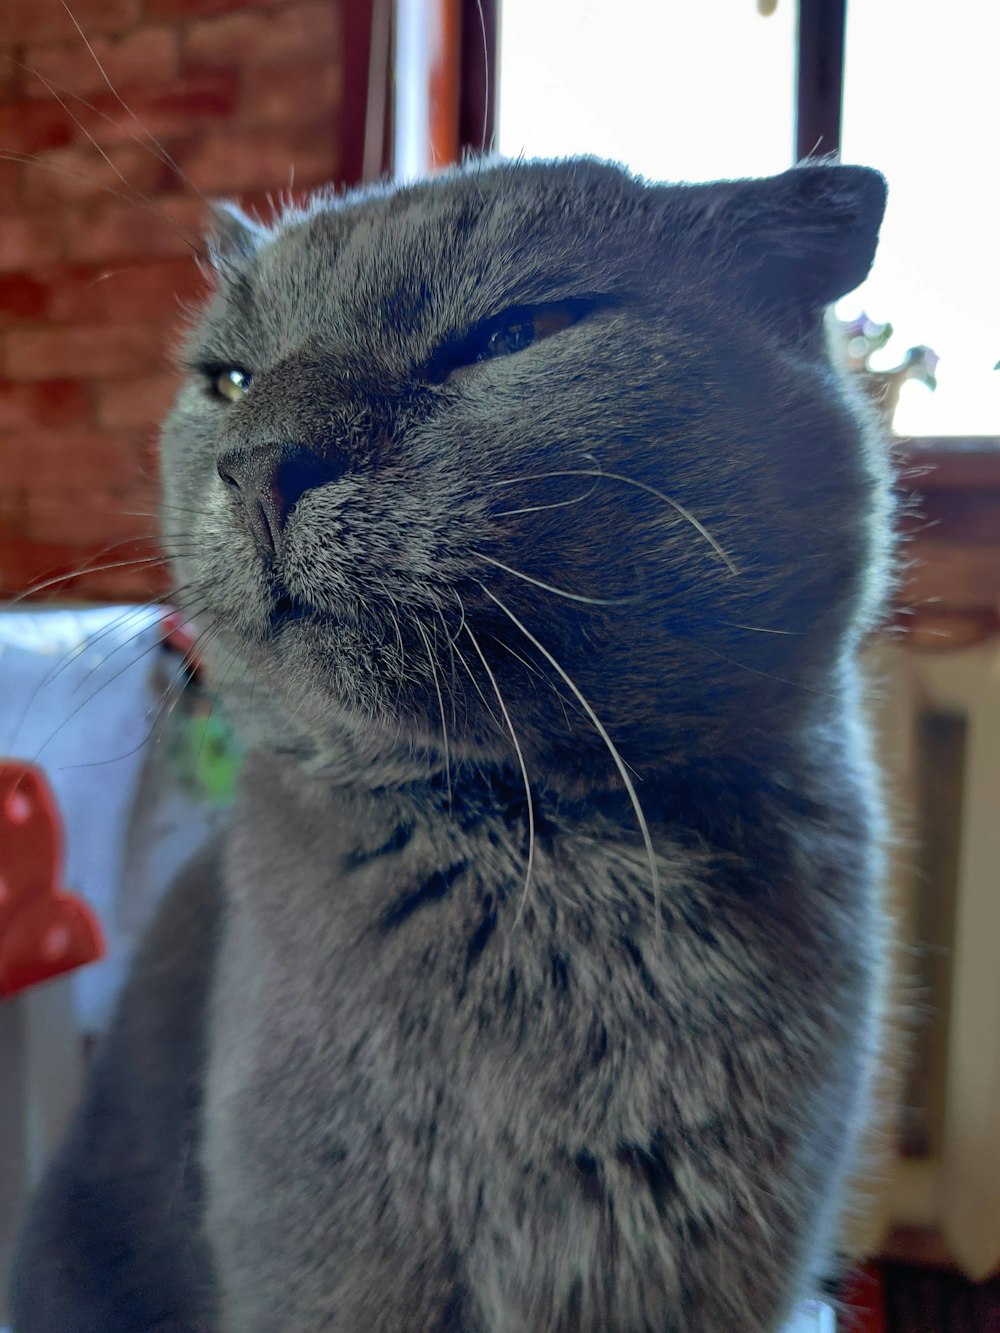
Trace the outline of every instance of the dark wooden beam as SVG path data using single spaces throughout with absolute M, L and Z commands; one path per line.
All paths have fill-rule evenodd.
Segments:
M 499 96 L 500 26 L 500 0 L 462 0 L 461 78 L 459 113 L 459 139 L 462 152 L 478 154 L 494 149 Z
M 364 155 L 374 0 L 351 0 L 341 6 L 344 57 L 344 76 L 341 126 L 340 183 L 353 187 L 362 181 L 364 173 Z
M 795 141 L 796 160 L 811 156 L 839 153 L 841 146 L 846 0 L 799 0 L 797 44 L 797 87 Z
M 922 437 L 896 440 L 895 450 L 905 480 L 912 482 L 913 489 L 923 492 L 945 490 L 975 490 L 990 494 L 1000 506 L 1000 439 L 992 436 L 970 437 Z M 1000 513 L 998 513 L 998 542 L 1000 542 Z

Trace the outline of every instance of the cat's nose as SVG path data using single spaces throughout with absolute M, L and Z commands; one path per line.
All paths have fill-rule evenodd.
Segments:
M 322 454 L 296 443 L 276 443 L 253 447 L 238 447 L 224 451 L 216 460 L 219 477 L 236 494 L 254 539 L 263 554 L 269 558 L 278 552 L 288 516 L 300 498 L 309 491 L 337 479 L 346 470 L 342 456 Z

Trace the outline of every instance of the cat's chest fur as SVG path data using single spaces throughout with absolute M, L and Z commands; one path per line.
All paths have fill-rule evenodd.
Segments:
M 664 925 L 654 931 L 648 866 L 639 839 L 611 838 L 599 819 L 583 829 L 541 820 L 528 905 L 523 908 L 524 821 L 451 817 L 391 795 L 310 799 L 260 767 L 248 773 L 227 869 L 229 908 L 213 1013 L 205 1125 L 210 1231 L 217 1238 L 231 1328 L 256 1329 L 294 1303 L 302 1327 L 352 1328 L 350 1312 L 427 1305 L 408 1327 L 431 1327 L 461 1289 L 464 1309 L 455 1329 L 555 1328 L 545 1311 L 575 1309 L 579 1328 L 642 1326 L 634 1299 L 666 1314 L 683 1295 L 683 1273 L 666 1274 L 666 1287 L 633 1280 L 676 1235 L 681 1216 L 702 1216 L 709 1237 L 742 1225 L 757 1244 L 778 1239 L 789 1224 L 788 1203 L 756 1183 L 770 1154 L 803 1158 L 791 1176 L 812 1174 L 808 1158 L 836 1150 L 825 1124 L 842 1122 L 849 1023 L 835 1022 L 865 990 L 865 965 L 829 967 L 824 955 L 846 924 L 835 905 L 816 898 L 808 926 L 789 910 L 782 882 L 755 883 L 753 867 L 657 839 Z M 836 1099 L 803 1123 L 803 1090 L 837 1087 Z

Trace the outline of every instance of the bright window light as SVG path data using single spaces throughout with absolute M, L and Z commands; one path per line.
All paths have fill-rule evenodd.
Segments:
M 904 384 L 894 424 L 901 435 L 1000 434 L 1000 278 L 1000 232 L 993 203 L 1000 7 L 977 0 L 868 0 L 848 8 L 843 158 L 880 167 L 890 180 L 890 200 L 879 257 L 869 281 L 839 306 L 843 318 L 865 311 L 877 323 L 892 322 L 895 336 L 873 360 L 875 368 L 891 367 L 912 345 L 927 344 L 940 356 L 935 394 L 919 383 Z M 586 152 L 617 160 L 652 179 L 693 180 L 773 173 L 791 165 L 793 147 L 796 4 L 779 0 L 773 13 L 763 17 L 754 0 L 591 0 L 503 0 L 498 145 L 505 156 L 549 157 Z

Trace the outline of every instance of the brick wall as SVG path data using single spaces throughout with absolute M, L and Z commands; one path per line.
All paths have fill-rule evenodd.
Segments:
M 72 11 L 94 49 L 92 56 L 61 0 L 0 0 L 0 153 L 33 157 L 33 163 L 0 160 L 0 596 L 82 567 L 152 553 L 156 423 L 174 386 L 167 353 L 178 324 L 178 302 L 198 297 L 203 283 L 189 247 L 204 219 L 203 195 L 234 195 L 263 207 L 268 191 L 305 188 L 340 178 L 343 149 L 343 19 L 350 0 L 71 0 Z M 162 572 L 140 565 L 50 584 L 43 594 L 88 598 L 140 598 L 163 588 Z M 149 209 L 114 196 L 109 190 L 147 194 Z M 110 90 L 93 56 L 99 58 L 122 101 Z

